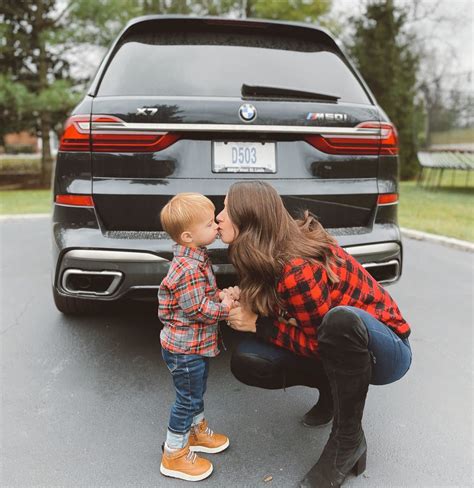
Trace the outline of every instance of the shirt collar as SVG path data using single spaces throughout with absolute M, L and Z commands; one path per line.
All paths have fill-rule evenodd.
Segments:
M 203 247 L 198 247 L 194 248 L 183 246 L 179 244 L 175 244 L 173 247 L 174 257 L 183 256 L 188 257 L 194 259 L 201 262 L 206 262 L 208 258 L 207 248 Z

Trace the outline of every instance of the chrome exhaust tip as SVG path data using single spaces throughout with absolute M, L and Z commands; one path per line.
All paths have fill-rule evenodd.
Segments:
M 78 296 L 110 296 L 116 291 L 123 277 L 123 273 L 118 271 L 90 271 L 78 269 L 68 269 L 64 271 L 61 282 L 62 287 L 67 293 Z
M 364 263 L 363 266 L 372 276 L 375 280 L 382 284 L 388 284 L 397 281 L 400 276 L 400 264 L 398 260 L 389 260 L 391 261 L 376 263 Z

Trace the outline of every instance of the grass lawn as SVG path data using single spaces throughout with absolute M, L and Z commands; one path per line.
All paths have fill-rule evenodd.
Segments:
M 474 128 L 465 128 L 463 129 L 454 129 L 449 131 L 443 132 L 436 132 L 432 134 L 432 144 L 447 144 L 466 143 L 470 143 L 474 142 Z
M 461 172 L 456 175 L 455 186 L 451 186 L 451 175 L 446 176 L 442 187 L 438 189 L 427 189 L 419 186 L 414 182 L 401 182 L 400 187 L 399 222 L 401 226 L 431 233 L 444 235 L 474 242 L 474 187 L 472 182 L 470 187 L 465 186 L 465 174 Z M 0 192 L 0 214 L 47 213 L 51 212 L 51 194 L 49 190 L 5 190 Z
M 19 214 L 42 213 L 49 213 L 51 210 L 51 190 L 2 190 L 0 193 L 0 214 Z
M 400 226 L 431 233 L 438 234 L 474 242 L 474 186 L 466 187 L 450 187 L 447 183 L 437 189 L 428 189 L 417 186 L 416 182 L 401 182 L 400 187 L 399 220 Z

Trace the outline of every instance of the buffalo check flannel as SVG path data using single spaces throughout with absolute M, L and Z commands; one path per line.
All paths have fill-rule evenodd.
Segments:
M 160 337 L 162 347 L 173 353 L 186 354 L 198 354 L 204 356 L 215 356 L 219 353 L 218 342 L 218 321 L 228 319 L 230 307 L 219 302 L 216 281 L 206 248 L 190 248 L 176 244 L 173 249 L 174 256 L 167 275 L 163 280 L 158 291 L 158 315 L 163 325 Z
M 259 318 L 257 322 L 257 335 L 263 339 L 303 356 L 318 356 L 317 330 L 325 314 L 332 308 L 343 305 L 356 307 L 366 311 L 391 329 L 402 339 L 410 335 L 410 326 L 403 318 L 398 307 L 387 291 L 350 255 L 338 246 L 334 246 L 334 254 L 340 258 L 343 263 L 332 267 L 339 279 L 339 283 L 331 284 L 324 268 L 320 263 L 312 262 L 299 258 L 291 260 L 284 268 L 282 275 L 277 285 L 277 290 L 284 309 L 278 313 L 279 317 L 291 317 L 297 320 L 297 325 L 292 325 L 279 318 Z

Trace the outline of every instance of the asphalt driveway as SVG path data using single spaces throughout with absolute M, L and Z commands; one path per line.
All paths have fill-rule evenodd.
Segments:
M 0 220 L 1 250 L 1 487 L 41 487 L 93 488 L 98 487 L 167 487 L 190 486 L 184 482 L 166 479 L 159 474 L 160 446 L 165 433 L 169 408 L 173 398 L 172 384 L 160 356 L 157 320 L 152 307 L 144 305 L 122 308 L 99 318 L 67 318 L 55 310 L 50 289 L 50 233 L 47 219 Z M 347 480 L 345 487 L 465 487 L 473 485 L 472 470 L 473 254 L 423 242 L 405 240 L 405 269 L 401 281 L 388 289 L 413 327 L 411 342 L 415 360 L 408 375 L 396 384 L 370 388 L 364 422 L 369 447 L 367 471 L 360 477 Z M 329 428 L 311 429 L 303 427 L 298 420 L 317 398 L 314 391 L 299 386 L 283 391 L 264 391 L 242 385 L 229 373 L 229 351 L 212 361 L 206 411 L 212 427 L 229 435 L 232 446 L 224 453 L 212 456 L 216 472 L 199 486 L 207 487 L 293 487 L 316 460 L 329 434 Z M 228 349 L 238 340 L 238 334 L 229 331 L 225 336 Z

